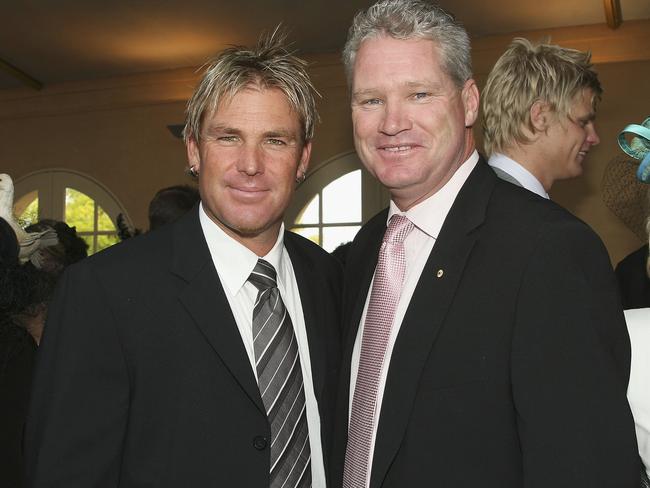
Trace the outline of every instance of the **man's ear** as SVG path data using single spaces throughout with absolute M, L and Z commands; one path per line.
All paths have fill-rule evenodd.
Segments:
M 550 119 L 552 115 L 549 105 L 546 102 L 538 100 L 539 101 L 534 102 L 530 109 L 530 119 L 531 125 L 535 132 L 546 132 L 546 131 L 550 125 Z
M 461 93 L 465 114 L 465 127 L 472 127 L 476 121 L 478 116 L 479 104 L 480 96 L 475 82 L 472 78 L 465 82 Z
M 187 140 L 186 146 L 187 156 L 189 167 L 194 169 L 197 173 L 200 171 L 200 163 L 201 161 L 199 147 L 198 143 L 195 138 L 194 135 L 190 135 Z
M 300 159 L 297 169 L 296 177 L 296 181 L 302 181 L 308 169 L 309 165 L 312 146 L 311 140 L 304 144 L 302 148 Z

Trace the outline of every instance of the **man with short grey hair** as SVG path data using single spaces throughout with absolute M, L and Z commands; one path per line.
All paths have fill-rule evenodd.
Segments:
M 185 138 L 191 172 L 197 176 L 201 203 L 173 223 L 109 249 L 71 269 L 64 278 L 50 312 L 39 356 L 26 435 L 29 487 L 207 487 L 324 488 L 339 355 L 339 266 L 336 260 L 310 241 L 284 230 L 282 219 L 297 182 L 303 180 L 309 161 L 316 112 L 313 87 L 307 75 L 305 62 L 288 52 L 277 33 L 263 38 L 255 48 L 234 47 L 223 51 L 209 67 L 188 105 Z
M 441 8 L 421 0 L 382 0 L 355 17 L 343 56 L 349 80 L 355 145 L 364 166 L 391 192 L 391 206 L 367 222 L 354 240 L 347 259 L 343 316 L 344 340 L 331 478 L 333 488 L 444 487 L 462 488 L 637 487 L 639 478 L 633 423 L 625 395 L 629 371 L 629 341 L 607 253 L 593 231 L 555 204 L 498 179 L 475 149 L 472 130 L 477 118 L 480 97 L 471 73 L 469 38 L 463 28 Z

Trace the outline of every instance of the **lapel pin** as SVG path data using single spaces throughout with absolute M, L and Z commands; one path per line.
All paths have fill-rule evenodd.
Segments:
M 436 274 L 437 278 L 442 278 L 442 277 L 444 273 L 443 269 L 439 269 Z

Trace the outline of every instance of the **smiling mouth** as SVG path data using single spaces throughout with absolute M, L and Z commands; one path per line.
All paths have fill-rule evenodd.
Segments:
M 230 186 L 230 189 L 235 192 L 239 194 L 251 196 L 253 196 L 261 194 L 267 191 L 266 189 L 255 187 L 254 188 L 248 187 L 244 187 Z
M 398 146 L 388 146 L 380 147 L 379 149 L 383 151 L 394 153 L 401 153 L 406 152 L 413 149 L 416 146 L 410 145 L 400 145 Z

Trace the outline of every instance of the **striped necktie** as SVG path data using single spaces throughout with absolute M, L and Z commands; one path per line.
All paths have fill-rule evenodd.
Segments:
M 357 377 L 351 409 L 344 469 L 343 488 L 366 488 L 370 468 L 369 463 L 370 448 L 372 444 L 374 420 L 379 413 L 376 409 L 378 387 L 384 365 L 384 359 L 406 270 L 404 240 L 415 225 L 405 217 L 393 214 L 384 236 L 377 264 L 364 326 Z
M 260 258 L 248 280 L 259 290 L 253 312 L 253 341 L 259 390 L 266 410 L 271 430 L 271 455 L 270 488 L 299 488 L 311 487 L 310 450 L 303 379 L 297 342 L 290 317 L 280 295 L 276 281 L 276 272 L 272 265 Z

